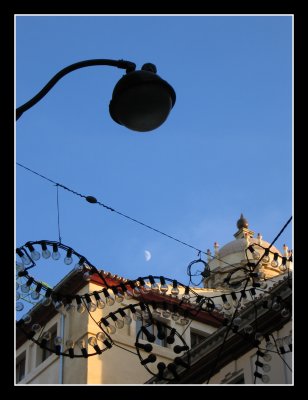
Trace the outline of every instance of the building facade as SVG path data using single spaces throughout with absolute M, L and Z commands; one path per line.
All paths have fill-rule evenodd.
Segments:
M 93 271 L 85 264 L 79 269 L 74 269 L 50 292 L 46 291 L 45 297 L 33 307 L 27 315 L 17 322 L 16 335 L 16 385 L 65 384 L 220 384 L 292 384 L 292 257 L 286 246 L 281 252 L 248 229 L 247 222 L 242 215 L 237 224 L 238 230 L 233 241 L 220 248 L 215 243 L 213 256 L 209 251 L 204 273 L 204 288 L 181 286 L 176 280 L 167 283 L 164 278 L 151 276 L 131 281 L 105 271 Z M 25 282 L 29 282 L 29 275 L 24 275 Z

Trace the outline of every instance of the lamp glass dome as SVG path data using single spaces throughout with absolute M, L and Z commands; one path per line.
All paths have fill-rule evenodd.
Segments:
M 110 114 L 114 121 L 132 130 L 140 132 L 145 132 L 153 130 L 159 127 L 167 118 L 175 103 L 176 96 L 172 87 L 165 81 L 152 71 L 141 70 L 131 72 L 123 76 L 119 81 L 115 87 L 109 107 Z

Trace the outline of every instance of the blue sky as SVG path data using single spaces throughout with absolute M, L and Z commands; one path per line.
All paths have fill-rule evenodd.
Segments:
M 292 16 L 16 16 L 16 107 L 20 106 L 31 98 L 61 69 L 75 62 L 93 58 L 125 59 L 136 63 L 139 70 L 145 62 L 155 63 L 160 76 L 172 85 L 177 95 L 176 103 L 166 122 L 156 130 L 142 134 L 131 131 L 115 123 L 109 115 L 108 108 L 114 86 L 125 72 L 113 67 L 90 67 L 73 72 L 62 79 L 42 100 L 19 119 L 16 125 L 16 161 L 82 194 L 95 196 L 102 203 L 205 251 L 216 241 L 222 246 L 233 239 L 237 221 L 242 211 L 249 222 L 249 228 L 262 234 L 264 239 L 271 242 L 292 213 Z M 197 252 L 59 188 L 60 220 L 62 243 L 70 246 L 99 268 L 131 279 L 148 275 L 163 275 L 188 284 L 187 265 L 197 258 Z M 58 240 L 56 186 L 16 166 L 16 247 L 37 239 Z M 63 258 L 58 261 L 38 262 L 34 276 L 54 286 L 73 267 L 64 265 Z M 284 242 L 292 249 L 292 227 L 291 223 L 276 244 L 280 250 Z M 152 259 L 145 261 L 144 250 L 151 251 Z

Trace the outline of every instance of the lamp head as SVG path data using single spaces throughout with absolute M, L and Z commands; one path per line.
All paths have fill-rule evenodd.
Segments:
M 149 63 L 143 65 L 142 69 L 138 71 L 129 72 L 121 78 L 115 87 L 112 96 L 109 107 L 110 115 L 114 121 L 132 130 L 140 132 L 145 132 L 153 130 L 159 127 L 167 118 L 175 103 L 176 97 L 174 89 L 164 80 L 157 75 L 155 65 Z

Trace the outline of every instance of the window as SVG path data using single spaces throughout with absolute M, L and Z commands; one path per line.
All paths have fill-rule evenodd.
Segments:
M 167 344 L 166 339 L 169 333 L 167 328 L 162 324 L 161 325 L 161 331 L 165 333 L 165 337 L 164 339 L 160 339 L 157 337 L 158 329 L 157 331 L 157 326 L 156 324 L 152 324 L 146 328 L 151 334 L 155 335 L 156 338 L 154 343 L 160 346 L 167 347 Z M 141 326 L 146 325 L 142 320 L 137 320 L 136 323 L 136 335 L 137 335 L 141 327 Z M 147 341 L 147 339 L 144 333 L 142 331 L 139 337 L 139 338 L 144 340 Z
M 244 375 L 241 368 L 241 370 L 239 371 L 229 372 L 221 382 L 223 384 L 245 384 Z
M 25 375 L 25 370 L 26 356 L 26 352 L 23 352 L 22 354 L 17 357 L 16 364 L 16 381 L 17 383 L 23 379 Z
M 49 330 L 51 334 L 51 337 L 49 341 L 47 341 L 46 346 L 47 348 L 42 348 L 38 348 L 38 350 L 37 365 L 38 365 L 43 362 L 53 353 L 47 349 L 48 348 L 54 349 L 54 339 L 57 335 L 57 325 L 53 325 Z
M 192 330 L 190 331 L 191 347 L 192 348 L 196 346 L 203 341 L 209 336 L 209 334 L 202 332 L 204 333 L 200 333 Z
M 245 382 L 244 378 L 244 374 L 240 374 L 242 375 L 239 375 L 233 379 L 228 382 L 225 383 L 229 384 L 244 384 Z

